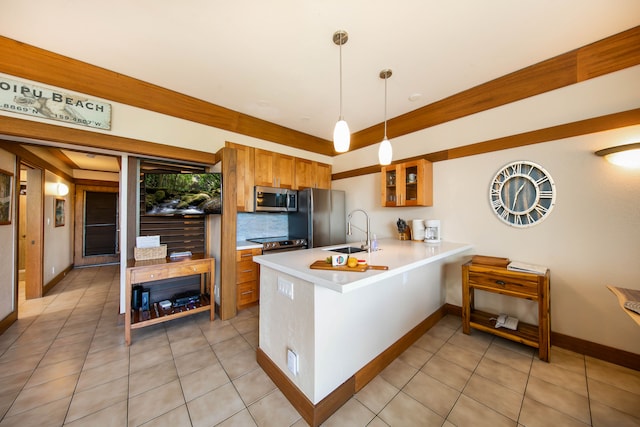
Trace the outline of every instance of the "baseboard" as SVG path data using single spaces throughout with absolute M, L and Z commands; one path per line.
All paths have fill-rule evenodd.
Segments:
M 355 375 L 355 391 L 358 392 L 381 372 L 400 355 L 412 345 L 430 329 L 441 319 L 446 315 L 445 307 L 443 306 L 403 336 L 379 355 L 358 371 Z
M 315 406 L 259 347 L 256 353 L 257 362 L 263 369 L 307 423 L 313 427 L 318 426 L 327 419 L 356 393 L 375 377 L 448 313 L 443 306 L 403 336 L 379 355 L 358 371 Z
M 588 356 L 632 369 L 640 371 L 640 355 L 611 347 L 551 331 L 551 345 L 575 352 L 576 353 Z M 449 304 L 445 304 L 443 308 L 447 314 L 451 314 L 461 317 L 462 307 Z
M 355 385 L 354 377 L 350 378 L 344 383 L 332 392 L 324 399 L 315 406 L 300 390 L 277 366 L 259 347 L 256 352 L 256 358 L 258 363 L 294 407 L 308 424 L 313 427 L 317 427 L 329 417 L 355 394 Z
M 611 347 L 588 341 L 551 331 L 551 344 L 555 346 L 588 356 L 639 371 L 640 371 L 640 355 Z
M 69 272 L 75 267 L 72 263 L 71 265 L 61 272 L 46 284 L 43 287 L 43 296 L 45 295 L 59 283 L 66 275 Z
M 4 319 L 0 320 L 0 335 L 4 333 L 17 319 L 18 318 L 18 314 L 17 309 L 11 313 L 4 318 Z

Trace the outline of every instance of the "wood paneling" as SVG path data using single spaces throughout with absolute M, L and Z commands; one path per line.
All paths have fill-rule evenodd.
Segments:
M 41 82 L 153 111 L 238 133 L 325 155 L 335 155 L 331 142 L 249 116 L 95 66 L 60 55 L 4 37 L 0 37 L 0 72 Z M 591 44 L 525 68 L 459 93 L 403 115 L 388 120 L 388 135 L 392 138 L 502 105 L 573 84 L 580 81 L 640 64 L 640 25 Z M 382 123 L 352 134 L 351 147 L 355 149 L 378 143 L 383 131 Z
M 235 149 L 224 147 L 216 153 L 216 160 L 221 161 L 223 178 L 223 202 L 221 220 L 221 250 L 220 261 L 221 265 L 220 278 L 220 306 L 219 315 L 222 320 L 226 320 L 235 316 L 237 312 L 236 305 L 236 263 L 235 258 L 236 254 L 237 232 L 236 214 L 237 187 L 236 178 L 237 158 Z
M 182 161 L 186 161 L 201 164 L 213 164 L 214 155 L 210 153 L 178 147 L 100 133 L 85 130 L 59 126 L 14 118 L 0 115 L 0 128 L 3 134 L 23 138 L 30 138 L 45 141 L 69 144 L 85 147 L 108 149 L 120 152 L 147 156 L 151 153 L 155 156 Z
M 640 109 L 626 111 L 551 127 L 476 143 L 450 149 L 408 158 L 396 160 L 392 164 L 398 164 L 419 159 L 424 159 L 434 162 L 481 154 L 539 143 L 551 141 L 640 124 Z M 381 166 L 371 166 L 338 173 L 332 175 L 332 180 L 341 179 L 381 172 Z
M 0 72 L 68 89 L 183 119 L 258 138 L 328 155 L 334 155 L 333 146 L 329 141 L 296 131 L 219 106 L 99 67 L 4 37 L 0 37 Z

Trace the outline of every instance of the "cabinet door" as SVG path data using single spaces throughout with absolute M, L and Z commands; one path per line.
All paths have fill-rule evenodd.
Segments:
M 295 175 L 296 189 L 313 188 L 315 184 L 314 167 L 314 162 L 306 159 L 296 158 L 295 161 Z
M 235 148 L 237 153 L 236 177 L 237 191 L 237 211 L 242 212 L 252 212 L 254 209 L 254 165 L 255 161 L 254 152 L 254 148 L 238 144 L 227 142 L 226 147 Z
M 255 160 L 254 175 L 254 181 L 255 185 L 268 186 L 275 186 L 274 169 L 274 162 L 273 157 L 275 153 L 257 148 L 254 151 Z
M 331 165 L 322 163 L 316 163 L 315 173 L 316 187 L 324 189 L 331 189 L 331 172 L 332 170 Z
M 274 155 L 275 165 L 274 175 L 277 179 L 276 184 L 277 187 L 290 189 L 294 188 L 295 182 L 295 157 L 277 153 Z
M 421 160 L 403 163 L 393 166 L 381 168 L 381 204 L 386 207 L 405 206 L 432 206 L 433 202 L 432 173 L 432 163 L 422 159 Z

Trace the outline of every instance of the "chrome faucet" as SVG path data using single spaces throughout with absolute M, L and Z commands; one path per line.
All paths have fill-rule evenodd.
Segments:
M 368 214 L 365 210 L 361 209 L 356 209 L 348 214 L 348 220 L 347 235 L 352 235 L 352 227 L 357 229 L 366 233 L 366 246 L 367 252 L 371 253 L 371 246 L 370 223 L 370 219 Z M 352 226 L 351 222 L 352 214 L 358 211 L 362 212 L 366 218 L 366 231 L 356 226 Z

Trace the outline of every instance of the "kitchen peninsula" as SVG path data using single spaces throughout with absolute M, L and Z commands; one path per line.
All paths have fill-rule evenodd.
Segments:
M 447 264 L 454 264 L 458 275 L 465 254 L 473 247 L 467 244 L 447 242 L 432 245 L 417 241 L 379 240 L 380 250 L 372 253 L 360 252 L 353 255 L 371 265 L 387 265 L 389 270 L 370 270 L 363 272 L 310 269 L 310 264 L 338 253 L 330 250 L 339 246 L 319 248 L 254 257 L 254 261 L 261 264 L 259 348 L 256 359 L 310 425 L 319 425 L 435 323 L 441 316 L 446 294 L 444 270 Z

